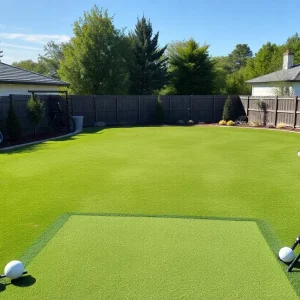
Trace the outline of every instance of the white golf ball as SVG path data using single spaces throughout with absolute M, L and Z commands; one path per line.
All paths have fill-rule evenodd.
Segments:
M 13 279 L 17 279 L 17 278 L 21 277 L 24 271 L 24 266 L 22 262 L 15 260 L 10 262 L 5 266 L 4 273 L 5 274 L 7 278 Z
M 288 247 L 284 247 L 282 248 L 281 248 L 279 252 L 279 256 L 280 260 L 282 260 L 284 262 L 289 263 L 293 261 L 295 257 L 294 251 L 290 248 Z

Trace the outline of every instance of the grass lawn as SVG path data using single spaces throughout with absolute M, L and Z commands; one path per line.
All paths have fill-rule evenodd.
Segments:
M 70 217 L 59 231 L 41 250 L 29 265 L 28 272 L 37 276 L 37 282 L 29 288 L 17 288 L 13 285 L 7 285 L 3 299 L 85 299 L 88 294 L 89 299 L 239 299 L 269 299 L 288 300 L 297 299 L 296 293 L 279 265 L 255 222 L 219 220 L 106 216 L 82 216 L 76 215 Z
M 49 142 L 8 153 L 0 153 L 0 197 L 1 201 L 0 214 L 0 256 L 4 266 L 10 260 L 18 258 L 58 216 L 65 212 L 174 215 L 255 218 L 266 220 L 271 226 L 283 244 L 290 245 L 299 232 L 300 188 L 300 158 L 296 155 L 300 147 L 300 135 L 286 132 L 232 128 L 206 127 L 147 127 L 134 128 L 107 129 L 102 131 L 88 130 L 77 136 L 66 140 Z M 295 273 L 289 277 L 300 290 L 300 273 Z M 46 253 L 62 236 L 58 234 L 45 249 Z M 278 285 L 285 285 L 276 279 L 278 275 L 273 275 Z M 32 271 L 39 267 L 33 262 Z M 35 275 L 37 282 L 33 287 L 38 289 L 38 279 Z M 43 250 L 36 259 L 42 259 Z M 9 292 L 11 285 L 1 295 Z M 210 234 L 215 233 L 213 224 Z

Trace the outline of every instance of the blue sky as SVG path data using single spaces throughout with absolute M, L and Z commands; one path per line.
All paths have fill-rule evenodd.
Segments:
M 254 0 L 250 1 L 236 0 L 183 0 L 160 1 L 156 0 L 141 0 L 137 1 L 131 0 L 110 0 L 96 1 L 86 0 L 80 1 L 72 0 L 1 0 L 0 7 L 0 47 L 4 52 L 3 62 L 9 63 L 25 59 L 37 60 L 38 54 L 43 54 L 43 46 L 47 41 L 66 42 L 72 35 L 72 25 L 85 11 L 90 10 L 95 3 L 100 7 L 108 9 L 110 15 L 115 15 L 115 24 L 117 28 L 125 27 L 129 29 L 134 28 L 137 18 L 144 15 L 151 20 L 155 31 L 160 30 L 160 44 L 163 45 L 171 41 L 187 39 L 192 37 L 200 43 L 210 44 L 210 54 L 214 56 L 226 55 L 232 51 L 237 43 L 248 43 L 254 53 L 265 43 L 269 41 L 280 44 L 284 43 L 289 36 L 300 31 L 300 22 L 296 13 L 299 0 Z

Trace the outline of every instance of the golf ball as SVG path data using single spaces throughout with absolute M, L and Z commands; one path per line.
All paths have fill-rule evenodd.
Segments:
M 21 277 L 24 271 L 24 266 L 22 262 L 15 260 L 10 262 L 5 266 L 4 273 L 5 274 L 7 278 L 13 279 L 17 279 L 17 278 Z
M 290 248 L 288 247 L 284 247 L 282 248 L 281 248 L 279 252 L 279 256 L 280 260 L 282 260 L 284 262 L 289 263 L 293 261 L 295 257 L 294 251 Z

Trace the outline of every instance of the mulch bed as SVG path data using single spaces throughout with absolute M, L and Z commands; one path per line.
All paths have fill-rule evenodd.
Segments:
M 271 130 L 286 131 L 296 132 L 300 132 L 300 128 L 296 128 L 290 127 L 280 128 L 264 126 L 250 126 L 246 124 L 239 124 L 237 125 L 233 125 L 236 127 L 250 128 L 255 129 L 267 129 Z M 194 124 L 197 126 L 211 126 L 228 127 L 234 127 L 232 126 L 220 125 L 217 123 L 204 124 L 206 123 L 202 124 Z
M 53 138 L 65 135 L 67 133 L 42 133 L 44 134 L 39 134 L 36 136 L 33 135 L 25 136 L 17 140 L 4 140 L 0 145 L 0 149 L 3 148 L 20 145 L 33 142 L 41 141 L 46 139 Z

